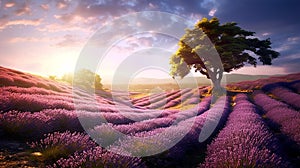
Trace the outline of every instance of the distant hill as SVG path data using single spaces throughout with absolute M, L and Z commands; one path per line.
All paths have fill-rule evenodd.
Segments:
M 225 80 L 226 78 L 226 83 L 232 83 L 244 81 L 251 81 L 259 79 L 268 78 L 272 76 L 268 75 L 253 75 L 233 74 L 225 74 L 223 78 Z M 135 85 L 146 84 L 151 85 L 156 84 L 160 85 L 163 84 L 176 84 L 176 80 L 175 80 L 171 78 L 158 79 L 154 78 L 138 78 L 133 80 L 132 80 L 130 84 Z M 211 84 L 210 80 L 205 77 L 186 77 L 182 79 L 177 79 L 177 82 L 184 84 L 187 84 L 195 81 L 196 80 L 198 84 L 203 85 L 209 85 Z M 278 76 L 280 75 L 275 75 Z M 127 83 L 122 83 L 125 84 Z
M 179 87 L 184 88 L 194 88 L 196 83 L 197 83 L 198 86 L 210 86 L 211 84 L 211 80 L 210 80 L 203 76 L 204 77 L 186 77 L 182 79 L 179 78 L 175 80 L 171 78 L 165 78 L 161 79 L 155 78 L 137 78 L 131 81 L 130 82 L 129 84 L 124 82 L 125 83 L 114 83 L 113 86 L 114 90 L 126 90 L 137 91 L 141 92 L 141 91 L 155 88 L 158 86 L 163 89 L 166 90 L 179 89 Z M 229 85 L 235 83 L 249 81 L 254 81 L 260 79 L 264 79 L 276 76 L 282 76 L 280 75 L 275 75 L 271 76 L 267 75 L 253 75 L 233 74 L 225 74 L 223 78 L 224 83 L 226 79 L 226 85 Z M 107 88 L 112 88 L 112 84 L 104 83 L 104 87 Z M 127 87 L 130 86 L 129 88 Z
M 268 78 L 274 76 L 282 76 L 280 75 L 252 75 L 236 74 L 226 74 L 225 76 L 227 83 L 232 83 L 244 81 L 253 81 L 255 80 Z

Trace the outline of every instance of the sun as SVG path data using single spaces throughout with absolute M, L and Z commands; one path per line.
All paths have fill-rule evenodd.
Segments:
M 57 75 L 61 77 L 62 76 L 65 74 L 69 73 L 73 73 L 74 71 L 74 65 L 69 63 L 61 63 L 59 67 L 58 66 L 59 71 Z
M 72 58 L 68 57 L 61 57 L 61 58 L 54 60 L 53 64 L 51 64 L 51 68 L 52 74 L 59 78 L 60 78 L 64 75 L 70 73 L 74 73 L 74 71 L 76 64 L 76 60 Z

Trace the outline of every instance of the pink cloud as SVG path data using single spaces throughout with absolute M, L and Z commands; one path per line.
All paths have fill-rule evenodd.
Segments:
M 29 25 L 36 26 L 41 24 L 42 20 L 43 19 L 36 19 L 34 20 L 15 20 L 8 22 L 8 25 Z
M 84 28 L 77 25 L 68 24 L 64 24 L 52 23 L 53 24 L 49 24 L 43 27 L 38 27 L 37 30 L 43 32 L 52 32 L 52 33 L 56 32 L 73 31 L 77 31 L 90 32 L 88 28 Z
M 95 27 L 95 23 L 99 23 L 99 19 L 95 17 L 90 17 L 84 18 L 80 16 L 76 15 L 54 15 L 54 18 L 64 20 L 68 20 L 67 22 L 61 23 L 54 23 L 48 24 L 42 27 L 39 27 L 38 30 L 44 32 L 53 32 L 72 31 L 80 31 L 88 33 L 90 33 L 95 29 L 99 27 Z
M 26 3 L 25 3 L 19 7 L 15 12 L 16 15 L 19 16 L 26 14 L 28 15 L 31 14 L 31 10 L 28 4 Z
M 56 46 L 61 47 L 75 47 L 83 44 L 83 40 L 76 36 L 69 34 L 68 34 L 64 36 L 62 40 L 63 41 L 58 42 L 60 43 L 55 44 Z
M 54 40 L 55 39 L 44 37 L 45 38 L 30 37 L 15 37 L 8 40 L 9 43 L 16 43 L 31 42 L 49 42 Z
M 3 19 L 2 22 L 0 18 L 0 30 L 2 30 L 8 27 L 9 26 L 21 25 L 28 26 L 37 26 L 41 24 L 42 20 L 42 19 L 27 20 L 23 19 L 19 20 L 12 20 L 10 21 Z
M 40 6 L 43 10 L 48 11 L 49 9 L 49 5 L 47 4 L 41 4 Z
M 11 44 L 22 43 L 45 43 L 52 47 L 61 47 L 59 48 L 68 47 L 77 47 L 83 45 L 85 41 L 84 39 L 78 36 L 67 34 L 68 35 L 53 37 L 13 37 L 7 40 L 7 42 Z
M 14 6 L 15 6 L 16 3 L 14 2 L 7 2 L 5 5 L 6 8 L 10 8 Z
M 64 2 L 62 0 L 60 3 L 59 1 L 56 5 L 56 6 L 58 9 L 62 9 L 67 8 L 68 5 Z

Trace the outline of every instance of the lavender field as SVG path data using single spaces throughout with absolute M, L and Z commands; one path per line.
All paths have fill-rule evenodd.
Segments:
M 197 89 L 185 89 L 139 97 L 133 95 L 139 93 L 130 93 L 130 100 L 127 93 L 119 92 L 112 97 L 109 91 L 97 91 L 93 94 L 79 88 L 74 88 L 70 85 L 6 68 L 0 66 L 0 167 L 124 167 L 128 168 L 135 167 L 300 167 L 300 74 L 296 74 L 231 84 L 227 85 L 227 95 L 218 98 L 214 104 L 211 103 L 210 86 L 204 86 Z M 150 156 L 136 157 L 163 147 L 175 137 L 185 131 L 189 124 L 190 128 L 176 144 L 163 152 Z M 218 122 L 217 126 L 208 139 L 202 142 L 199 141 L 199 136 L 206 122 Z M 153 137 L 149 143 L 137 144 L 131 137 Z M 126 153 L 128 148 L 133 149 L 133 157 Z M 130 135 L 124 138 L 119 134 Z M 94 138 L 101 134 L 100 138 Z

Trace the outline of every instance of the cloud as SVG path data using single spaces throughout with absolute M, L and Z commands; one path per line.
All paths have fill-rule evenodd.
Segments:
M 63 24 L 53 23 L 52 24 L 48 24 L 42 27 L 38 27 L 37 30 L 43 32 L 53 32 L 51 33 L 57 32 L 72 31 L 78 31 L 83 30 L 79 27 L 66 25 Z
M 139 46 L 140 47 L 153 47 L 155 42 L 155 36 L 154 34 L 151 36 L 145 36 L 137 37 L 133 37 L 131 45 L 135 44 Z
M 208 9 L 206 5 L 201 5 L 203 1 L 211 2 L 206 0 L 198 1 L 200 0 L 190 0 L 188 3 L 184 1 L 178 0 L 167 1 L 155 0 L 150 1 L 152 2 L 132 0 L 127 1 L 111 0 L 105 0 L 99 1 L 87 0 L 85 1 L 79 1 L 74 10 L 69 13 L 65 14 L 66 16 L 61 17 L 62 20 L 67 22 L 72 16 L 90 17 L 101 16 L 108 16 L 112 17 L 119 16 L 133 12 L 138 12 L 146 10 L 152 10 L 165 12 L 169 12 L 183 16 L 189 17 L 192 13 L 204 15 L 209 13 L 208 12 L 213 9 L 211 8 Z
M 47 44 L 52 47 L 61 47 L 59 48 L 66 47 L 77 47 L 84 44 L 84 38 L 81 38 L 81 37 L 69 34 L 67 34 L 63 36 L 49 37 L 45 36 L 39 37 L 13 37 L 7 40 L 7 43 L 14 44 L 19 43 L 23 44 L 21 43 L 43 43 Z
M 300 37 L 289 37 L 287 40 L 287 41 L 292 43 L 293 44 L 297 43 L 300 39 Z
M 47 4 L 41 4 L 40 6 L 43 10 L 48 11 L 49 9 L 49 5 Z
M 204 0 L 200 3 L 203 8 L 213 9 L 214 8 L 218 5 L 217 4 L 215 0 Z
M 8 40 L 9 43 L 22 43 L 26 42 L 24 43 L 33 42 L 46 42 L 53 41 L 54 39 L 46 37 L 40 38 L 42 37 L 15 37 Z
M 55 23 L 46 24 L 37 28 L 38 31 L 45 32 L 53 32 L 51 33 L 57 32 L 76 31 L 84 32 L 86 33 L 90 33 L 94 30 L 98 28 L 98 26 L 95 27 L 95 22 L 98 23 L 103 23 L 99 18 L 93 17 L 84 18 L 80 16 L 69 16 L 71 17 L 66 19 L 68 19 L 68 22 L 59 23 L 55 22 Z M 55 15 L 54 17 L 57 19 L 64 19 L 61 17 L 65 17 L 69 15 Z
M 281 56 L 274 60 L 274 67 L 287 67 L 283 70 L 295 70 L 295 66 L 300 63 L 299 56 L 300 50 L 299 46 L 300 40 L 300 22 L 298 21 L 300 1 L 296 0 L 283 1 L 281 0 L 265 1 L 257 0 L 224 0 L 220 1 L 212 0 L 191 0 L 187 1 L 177 0 L 168 1 L 164 0 L 141 1 L 137 0 L 76 0 L 70 0 L 16 1 L 17 0 L 6 1 L 0 0 L 2 4 L 0 11 L 0 27 L 1 37 L 6 37 L 8 43 L 47 42 L 57 47 L 68 47 L 81 45 L 83 40 L 88 37 L 99 28 L 112 22 L 112 20 L 127 14 L 146 10 L 166 12 L 179 15 L 194 22 L 204 17 L 210 18 L 214 16 L 218 17 L 222 23 L 235 21 L 244 29 L 256 32 L 257 37 L 263 39 L 271 37 L 272 48 L 280 52 Z M 158 38 L 154 35 L 152 39 L 146 36 L 134 39 L 128 46 L 130 48 L 138 48 L 141 46 L 168 47 L 168 43 L 173 48 L 177 48 L 173 43 L 177 40 L 168 40 L 164 38 Z M 166 25 L 166 22 L 158 19 L 145 17 L 156 21 L 155 23 L 144 21 L 135 22 L 133 26 L 137 31 L 139 27 L 147 26 L 158 31 L 172 25 Z M 125 36 L 130 23 L 119 23 L 115 26 L 117 31 L 105 38 L 109 39 L 116 35 Z M 2 30 L 12 28 L 8 30 L 17 33 L 21 31 L 19 26 L 28 26 L 25 33 L 33 37 L 10 37 L 14 35 L 5 34 Z M 38 38 L 40 34 L 44 35 L 47 34 L 48 38 Z M 48 37 L 57 37 L 55 42 Z
M 18 17 L 19 16 L 26 14 L 28 15 L 31 14 L 31 10 L 29 4 L 28 3 L 24 3 L 22 4 L 17 6 L 17 10 L 16 8 L 15 13 Z
M 42 23 L 42 19 L 38 19 L 28 20 L 24 19 L 18 20 L 11 20 L 9 21 L 5 19 L 7 18 L 3 18 L 1 22 L 1 17 L 0 19 L 0 30 L 2 30 L 8 27 L 9 26 L 15 26 L 19 25 L 30 26 L 37 26 L 41 24 Z
M 7 4 L 6 2 L 4 6 L 7 8 L 10 8 L 16 5 L 16 3 L 14 2 L 7 2 Z
M 217 11 L 218 10 L 214 8 L 209 11 L 209 16 L 214 16 Z
M 263 34 L 262 32 L 262 36 L 268 36 L 272 34 L 268 32 L 264 32 Z
M 148 4 L 150 10 L 151 9 L 157 9 L 158 7 L 158 6 L 151 3 Z
M 280 59 L 280 61 L 292 61 L 296 59 L 300 59 L 300 54 L 298 53 L 294 54 L 293 54 L 286 56 L 285 57 Z
M 277 43 L 275 48 L 273 49 L 281 53 L 283 56 L 287 56 L 295 53 L 296 51 L 296 53 L 300 52 L 299 45 L 300 40 L 300 36 L 298 37 L 290 37 L 279 43 Z
M 12 13 L 18 16 L 38 16 L 45 19 L 47 25 L 43 25 L 43 27 L 39 27 L 40 31 L 59 32 L 58 27 L 62 28 L 63 31 L 69 29 L 74 30 L 78 30 L 80 29 L 75 27 L 85 28 L 89 30 L 94 30 L 98 28 L 108 21 L 125 14 L 147 10 L 152 10 L 175 13 L 185 17 L 198 16 L 192 19 L 201 19 L 202 15 L 206 14 L 212 9 L 206 9 L 206 7 L 202 7 L 201 3 L 208 0 L 192 0 L 187 3 L 180 0 L 164 1 L 158 0 L 154 0 L 150 2 L 146 1 L 128 0 L 130 1 L 118 0 L 87 0 L 83 1 L 77 0 L 72 1 L 68 0 L 57 0 L 53 1 L 48 0 L 36 2 L 29 1 L 17 2 L 13 1 L 7 2 L 11 7 L 12 9 L 0 12 L 0 15 L 5 12 L 9 14 L 11 18 L 13 17 Z M 58 21 L 49 19 L 49 15 L 42 12 L 53 13 Z M 40 8 L 40 12 L 36 11 Z M 34 9 L 36 13 L 32 13 Z M 4 29 L 3 25 L 0 29 Z M 50 29 L 54 27 L 55 30 Z M 60 26 L 57 24 L 63 24 Z
M 78 46 L 83 45 L 84 40 L 79 38 L 78 36 L 70 35 L 72 34 L 69 34 L 65 35 L 61 41 L 55 44 L 55 46 L 62 47 L 74 47 Z
M 60 9 L 64 9 L 68 7 L 68 4 L 64 1 L 59 1 L 56 5 L 57 8 Z
M 36 26 L 41 24 L 42 20 L 43 19 L 28 20 L 23 19 L 21 20 L 17 20 L 9 21 L 7 24 L 8 26 L 13 25 L 25 25 L 25 26 L 29 25 Z

